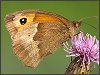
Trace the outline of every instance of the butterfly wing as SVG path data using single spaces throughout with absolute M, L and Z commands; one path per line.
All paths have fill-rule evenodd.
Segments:
M 33 40 L 37 41 L 41 41 L 38 47 L 40 48 L 40 52 L 39 52 L 42 58 L 43 55 L 44 56 L 49 55 L 47 54 L 53 53 L 56 49 L 57 48 L 66 40 L 66 38 L 65 34 L 67 31 L 65 26 L 61 24 L 57 23 L 52 23 L 48 22 L 46 23 L 40 23 L 38 27 L 38 31 L 34 37 L 33 36 Z
M 14 52 L 23 63 L 27 66 L 35 68 L 44 57 L 54 52 L 56 49 L 57 48 L 63 43 L 61 42 L 64 42 L 66 38 L 65 33 L 66 33 L 66 29 L 64 25 L 57 23 L 53 23 L 48 22 L 44 23 L 33 23 L 22 30 L 17 32 L 16 35 L 15 34 L 12 40 L 13 42 L 12 46 L 13 45 Z
M 36 34 L 32 34 L 36 32 L 35 31 L 34 25 L 31 25 L 23 30 L 18 32 L 15 36 L 13 42 L 14 42 L 13 45 L 14 51 L 15 53 L 19 58 L 21 60 L 28 66 L 32 67 L 36 67 L 41 60 L 46 56 L 54 52 L 56 49 L 57 48 L 64 42 L 66 37 L 65 38 L 65 33 L 66 31 L 64 32 L 63 33 L 61 28 L 64 28 L 59 26 L 63 26 L 64 25 L 53 23 L 40 23 L 39 25 L 38 23 L 38 28 L 36 28 L 37 30 Z M 55 26 L 56 25 L 58 26 Z
M 58 15 L 44 11 L 35 11 L 31 10 L 33 11 L 24 11 L 13 13 L 7 16 L 6 19 L 6 25 L 7 29 L 9 32 L 11 36 L 12 42 L 14 44 L 12 44 L 14 51 L 14 52 L 23 63 L 28 66 L 35 68 L 44 57 L 54 52 L 61 44 L 62 43 L 70 37 L 71 34 L 71 36 L 73 35 L 75 30 L 73 26 L 73 23 L 70 21 Z M 27 23 L 25 20 L 21 20 L 24 18 L 27 19 Z M 26 24 L 19 23 L 23 21 L 24 21 L 25 21 L 24 23 Z

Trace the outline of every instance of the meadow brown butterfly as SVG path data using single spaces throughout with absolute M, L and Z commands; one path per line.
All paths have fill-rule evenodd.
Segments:
M 40 61 L 43 60 L 44 57 L 55 52 L 57 48 L 61 46 L 62 44 L 63 43 L 69 39 L 74 35 L 76 34 L 76 30 L 80 25 L 81 22 L 75 21 L 71 21 L 59 15 L 55 14 L 51 12 L 40 10 L 23 10 L 25 11 L 20 11 L 13 13 L 10 14 L 6 16 L 6 27 L 9 32 L 11 36 L 12 41 L 12 45 L 14 52 L 19 59 L 27 66 L 34 68 L 37 67 Z

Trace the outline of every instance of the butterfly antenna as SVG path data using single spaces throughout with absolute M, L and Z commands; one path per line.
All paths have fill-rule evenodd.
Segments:
M 82 22 L 90 26 L 96 30 L 98 29 L 96 28 L 92 25 L 85 22 L 83 22 L 83 20 L 91 18 L 98 18 L 98 16 L 93 16 L 91 17 L 85 17 L 80 19 L 79 22 Z
M 80 19 L 79 22 L 85 20 L 85 19 L 94 18 L 98 18 L 98 16 L 93 16 L 91 17 L 85 17 Z
M 96 30 L 98 29 L 92 25 L 85 22 L 82 22 L 90 26 Z

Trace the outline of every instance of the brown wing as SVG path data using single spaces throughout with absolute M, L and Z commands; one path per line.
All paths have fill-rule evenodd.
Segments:
M 58 15 L 45 11 L 22 11 L 20 12 L 13 13 L 7 16 L 6 19 L 6 24 L 7 24 L 6 26 L 11 36 L 13 44 L 12 43 L 14 51 L 14 52 L 22 62 L 26 65 L 35 68 L 33 67 L 37 67 L 38 63 L 47 55 L 49 55 L 49 54 L 54 52 L 56 48 L 58 48 L 61 44 L 63 42 L 67 39 L 65 38 L 69 38 L 70 34 L 70 33 L 74 33 L 72 32 L 74 28 L 72 27 L 73 25 L 73 23 L 72 23 L 68 20 Z M 27 20 L 27 21 L 23 26 L 20 22 L 20 19 L 23 19 L 21 18 L 26 18 Z
M 34 27 L 35 25 L 34 26 L 35 23 L 32 23 L 34 24 L 29 26 L 27 27 L 21 31 L 18 32 L 15 36 L 13 40 L 13 48 L 15 53 L 24 64 L 31 67 L 37 67 L 38 64 L 45 56 L 50 54 L 54 52 L 56 49 L 57 48 L 66 40 L 66 38 L 65 34 L 67 30 L 66 30 L 65 26 L 58 23 L 52 23 L 46 22 L 48 23 L 40 23 L 38 24 L 36 23 L 38 25 L 38 28 Z M 34 30 L 37 29 L 37 32 Z
M 34 37 L 33 36 L 33 40 L 38 41 L 40 41 L 39 46 L 38 46 L 40 50 L 39 53 L 41 57 L 44 56 L 49 55 L 47 54 L 53 53 L 56 49 L 57 48 L 66 40 L 66 38 L 65 34 L 67 31 L 66 27 L 64 25 L 57 23 L 52 23 L 49 22 L 45 23 L 40 23 L 38 26 L 38 31 Z
M 35 35 L 37 31 L 37 27 L 35 26 L 38 26 L 38 23 L 31 23 L 33 24 L 26 27 L 26 28 L 21 31 L 17 32 L 15 36 L 14 37 L 13 42 L 13 46 L 14 52 L 23 63 L 28 66 L 32 67 L 36 67 L 41 59 L 37 59 L 39 58 L 39 54 L 38 53 L 40 49 L 38 47 L 39 41 L 34 41 L 33 38 L 34 34 Z

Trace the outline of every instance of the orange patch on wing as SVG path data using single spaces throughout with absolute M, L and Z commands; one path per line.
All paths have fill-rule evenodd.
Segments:
M 17 30 L 19 31 L 23 29 L 29 25 L 33 22 L 39 23 L 43 22 L 41 23 L 46 22 L 61 22 L 59 18 L 55 16 L 44 14 L 25 14 L 24 17 L 25 15 L 27 19 L 27 23 L 23 25 L 20 25 L 16 26 Z
M 34 17 L 33 22 L 60 22 L 59 18 L 56 17 L 51 15 L 41 14 L 36 14 L 35 19 Z

